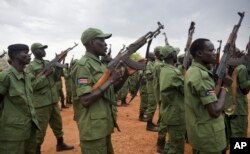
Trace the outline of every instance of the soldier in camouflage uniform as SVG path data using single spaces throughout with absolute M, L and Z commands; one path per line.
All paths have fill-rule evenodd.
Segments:
M 233 83 L 232 84 L 228 91 L 226 98 L 225 107 L 224 106 L 226 128 L 227 132 L 227 136 L 228 146 L 230 142 L 230 138 L 246 138 L 247 136 L 248 122 L 248 103 L 247 94 L 249 93 L 250 87 L 250 83 L 248 70 L 245 65 L 241 64 L 234 68 L 231 68 L 233 73 L 232 74 Z M 241 51 L 236 49 L 234 57 L 239 58 L 237 57 L 236 57 L 238 52 L 240 52 Z
M 0 137 L 0 154 L 35 154 L 36 150 L 36 131 L 39 127 L 34 107 L 32 101 L 32 90 L 31 79 L 28 73 L 24 71 L 25 65 L 27 65 L 30 61 L 29 47 L 24 44 L 13 44 L 8 47 L 8 54 L 12 62 L 11 66 L 6 70 L 0 73 Z
M 34 54 L 35 58 L 28 66 L 27 69 L 32 77 L 32 83 L 34 96 L 32 101 L 35 107 L 39 123 L 41 130 L 37 132 L 37 154 L 41 153 L 40 149 L 45 137 L 46 131 L 49 123 L 57 139 L 57 145 L 56 150 L 59 151 L 66 150 L 70 150 L 74 148 L 73 146 L 69 146 L 65 144 L 63 140 L 62 121 L 58 105 L 58 97 L 56 89 L 56 82 L 61 75 L 61 69 L 56 68 L 56 69 L 51 68 L 43 73 L 40 77 L 37 76 L 43 69 L 48 62 L 42 58 L 46 56 L 45 49 L 49 46 L 39 43 L 33 43 L 31 46 L 32 53 Z
M 160 87 L 161 109 L 161 123 L 166 126 L 168 134 L 168 143 L 165 144 L 164 153 L 171 154 L 184 154 L 184 142 L 185 130 L 184 103 L 184 83 L 183 78 L 181 73 L 174 65 L 177 61 L 177 54 L 172 47 L 167 45 L 162 48 L 162 54 L 165 64 L 160 71 Z
M 66 104 L 72 104 L 72 84 L 73 84 L 70 76 L 70 72 L 71 68 L 70 70 L 68 63 L 66 63 L 66 67 L 67 66 L 64 70 L 64 73 L 63 73 L 65 81 L 66 95 Z
M 147 116 L 146 112 L 148 107 L 148 103 L 147 88 L 146 75 L 145 71 L 140 70 L 139 72 L 138 70 L 139 79 L 142 80 L 137 82 L 140 82 L 140 100 L 139 115 L 139 121 L 146 122 L 147 122 Z
M 89 154 L 95 153 L 102 154 L 113 154 L 114 152 L 111 140 L 111 134 L 114 130 L 114 126 L 116 126 L 116 112 L 117 110 L 115 104 L 115 93 L 124 83 L 128 77 L 128 71 L 124 72 L 122 70 L 118 69 L 112 72 L 112 73 L 103 85 L 101 85 L 96 89 L 92 88 L 94 84 L 98 81 L 105 72 L 107 68 L 106 65 L 101 62 L 100 56 L 104 56 L 107 49 L 107 45 L 105 39 L 111 38 L 111 34 L 104 34 L 101 30 L 94 28 L 88 28 L 82 33 L 81 40 L 86 49 L 85 55 L 76 63 L 73 69 L 71 74 L 74 82 L 73 87 L 73 92 L 74 100 L 73 104 L 75 112 L 75 117 L 79 131 L 80 137 L 80 144 L 82 153 Z
M 151 131 L 157 132 L 158 131 L 158 127 L 152 122 L 153 117 L 157 107 L 157 103 L 155 97 L 153 87 L 153 78 L 154 78 L 153 74 L 154 70 L 153 65 L 154 65 L 155 57 L 154 53 L 150 52 L 148 56 L 148 60 L 146 69 L 147 87 L 148 107 L 147 105 L 147 121 L 146 130 Z
M 226 87 L 230 87 L 231 83 L 230 77 L 227 76 L 227 80 L 224 81 L 224 86 L 219 89 L 215 91 L 215 84 L 212 73 L 208 70 L 210 65 L 216 62 L 214 45 L 207 39 L 196 39 L 192 44 L 190 48 L 190 52 L 194 60 L 185 75 L 184 83 L 185 103 L 185 110 L 186 126 L 188 138 L 189 142 L 193 149 L 193 154 L 221 154 L 226 147 L 226 136 L 225 129 L 224 118 L 222 114 L 226 94 L 227 90 Z M 218 96 L 215 94 L 219 94 Z

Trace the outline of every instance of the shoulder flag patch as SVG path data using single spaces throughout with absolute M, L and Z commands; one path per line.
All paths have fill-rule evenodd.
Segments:
M 77 80 L 77 84 L 83 84 L 88 83 L 88 78 L 78 78 Z
M 205 95 L 206 96 L 208 96 L 215 95 L 215 91 L 213 90 L 206 90 Z

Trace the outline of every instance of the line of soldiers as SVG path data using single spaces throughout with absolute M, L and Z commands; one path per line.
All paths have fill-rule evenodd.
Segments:
M 147 74 L 145 73 L 140 82 L 142 83 L 140 88 L 141 100 L 139 118 L 140 121 L 146 121 L 147 125 L 146 129 L 151 131 L 158 130 L 157 149 L 157 153 L 178 154 L 184 153 L 185 140 L 190 143 L 193 149 L 193 153 L 197 154 L 210 153 L 225 153 L 229 146 L 229 139 L 232 137 L 236 138 L 243 137 L 247 137 L 248 115 L 248 106 L 247 95 L 250 89 L 249 73 L 245 65 L 241 64 L 235 67 L 229 66 L 233 73 L 231 78 L 228 74 L 224 80 L 224 85 L 216 93 L 215 86 L 215 76 L 211 73 L 216 63 L 214 44 L 209 40 L 201 38 L 194 41 L 191 46 L 190 51 L 193 61 L 184 78 L 182 73 L 183 65 L 182 67 L 183 55 L 180 55 L 177 59 L 178 50 L 170 45 L 155 47 L 154 52 L 156 58 L 153 69 L 153 87 L 146 88 L 147 83 L 151 81 Z M 158 127 L 147 127 L 150 122 L 151 124 L 152 116 L 147 113 L 149 107 L 148 102 L 151 98 L 155 104 L 159 103 L 159 114 Z M 235 48 L 233 57 L 239 57 L 244 55 L 239 49 Z M 148 94 L 147 89 L 154 89 L 154 95 Z M 230 109 L 231 113 L 226 112 Z M 145 72 L 148 72 L 148 68 Z
M 58 105 L 59 98 L 56 86 L 56 82 L 61 77 L 62 69 L 57 67 L 52 68 L 39 77 L 36 76 L 45 66 L 49 62 L 42 58 L 46 56 L 45 49 L 49 46 L 38 43 L 33 43 L 31 46 L 31 50 L 35 57 L 31 63 L 30 60 L 31 60 L 28 46 L 24 44 L 13 44 L 8 47 L 8 52 L 10 67 L 0 73 L 0 149 L 0 153 L 4 153 L 37 154 L 41 153 L 41 146 L 44 140 L 44 138 L 49 124 L 57 140 L 56 151 L 70 150 L 75 147 L 65 144 L 63 136 L 62 125 L 62 120 Z
M 178 50 L 169 45 L 155 48 L 154 53 L 149 53 L 146 71 L 138 72 L 142 74 L 141 93 L 141 100 L 139 120 L 147 122 L 146 130 L 158 131 L 157 151 L 161 153 L 173 154 L 184 153 L 185 131 L 195 154 L 217 154 L 225 152 L 228 145 L 227 140 L 231 137 L 246 137 L 247 127 L 247 94 L 250 89 L 250 83 L 246 66 L 242 65 L 233 68 L 232 78 L 227 75 L 223 86 L 216 89 L 211 67 L 215 62 L 214 45 L 210 40 L 201 38 L 194 41 L 190 48 L 193 61 L 184 78 L 180 70 L 176 67 Z M 57 151 L 74 149 L 65 144 L 63 140 L 62 123 L 61 116 L 57 105 L 58 97 L 56 90 L 56 81 L 61 77 L 62 69 L 57 66 L 46 71 L 42 76 L 36 77 L 48 62 L 43 59 L 47 45 L 35 43 L 30 47 L 35 59 L 30 63 L 29 47 L 24 44 L 16 44 L 8 46 L 8 54 L 11 61 L 10 68 L 0 73 L 0 153 L 40 153 L 41 147 L 49 123 L 57 139 Z M 116 120 L 116 100 L 115 95 L 131 75 L 135 74 L 136 70 L 128 67 L 123 67 L 115 69 L 103 84 L 95 89 L 93 87 L 107 71 L 107 65 L 102 62 L 99 57 L 106 55 L 107 46 L 105 39 L 110 38 L 112 34 L 104 33 L 100 30 L 95 28 L 88 28 L 82 33 L 81 40 L 86 49 L 85 55 L 72 66 L 70 73 L 70 78 L 73 84 L 71 88 L 73 100 L 74 118 L 78 127 L 80 138 L 81 153 L 106 153 L 110 154 L 114 153 L 111 140 L 111 135 L 115 127 L 119 130 Z M 234 113 L 229 115 L 224 115 L 225 102 L 235 104 Z M 159 118 L 157 127 L 152 121 L 158 103 L 159 105 Z M 145 85 L 146 92 L 142 91 Z

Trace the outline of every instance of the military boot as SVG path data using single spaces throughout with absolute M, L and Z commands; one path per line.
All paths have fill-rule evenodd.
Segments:
M 146 122 L 147 122 L 147 118 L 144 116 L 144 112 L 140 112 L 139 117 L 139 121 Z
M 151 121 L 153 120 L 151 120 L 147 121 L 147 123 L 146 130 L 156 132 L 158 131 L 158 127 Z
M 164 152 L 165 140 L 165 138 L 159 138 L 158 136 L 157 145 L 157 152 L 161 154 L 165 153 Z
M 57 145 L 56 149 L 57 153 L 59 151 L 67 150 L 71 150 L 75 148 L 72 146 L 70 146 L 64 143 L 63 138 L 64 137 L 60 137 L 58 138 L 57 139 Z
M 121 102 L 121 106 L 126 107 L 127 106 L 126 99 L 122 99 Z

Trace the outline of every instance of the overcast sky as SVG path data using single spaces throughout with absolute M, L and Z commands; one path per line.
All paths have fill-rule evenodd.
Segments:
M 113 33 L 112 37 L 106 40 L 107 44 L 112 44 L 112 53 L 113 58 L 121 48 L 123 44 L 128 45 L 149 31 L 154 31 L 157 27 L 157 21 L 160 21 L 166 27 L 162 32 L 166 32 L 170 45 L 180 48 L 183 53 L 187 38 L 187 34 L 191 21 L 195 21 L 195 32 L 193 36 L 193 40 L 200 37 L 209 38 L 217 49 L 218 45 L 217 40 L 223 40 L 223 47 L 234 26 L 239 20 L 238 11 L 245 11 L 245 16 L 239 31 L 236 45 L 243 50 L 248 42 L 250 34 L 250 0 L 122 0 L 39 0 L 0 0 L 0 55 L 3 50 L 7 50 L 8 45 L 16 43 L 22 43 L 30 45 L 35 42 L 39 42 L 48 46 L 46 59 L 50 60 L 54 58 L 55 54 L 74 45 L 75 42 L 80 44 L 68 54 L 66 61 L 67 63 L 72 57 L 79 58 L 84 54 L 85 49 L 80 40 L 81 35 L 84 30 L 89 27 L 93 27 L 98 28 L 107 33 Z M 164 45 L 164 36 L 160 34 L 153 42 L 151 46 L 151 51 L 157 45 Z M 138 52 L 144 57 L 146 45 Z

